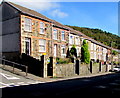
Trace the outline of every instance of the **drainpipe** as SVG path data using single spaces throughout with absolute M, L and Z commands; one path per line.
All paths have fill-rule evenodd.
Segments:
M 52 44 L 51 49 L 51 55 L 49 56 L 54 56 L 54 52 L 52 51 L 54 51 L 53 38 L 53 24 L 52 22 L 51 34 L 51 46 Z
M 113 71 L 113 60 L 112 49 L 112 41 L 111 43 L 111 68 Z

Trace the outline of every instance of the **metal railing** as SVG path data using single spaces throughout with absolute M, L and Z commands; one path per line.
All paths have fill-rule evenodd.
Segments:
M 13 69 L 14 70 L 12 70 L 14 74 L 15 70 L 15 67 L 24 67 L 25 69 L 26 77 L 28 74 L 28 66 L 21 64 L 17 64 L 19 63 L 14 62 L 1 58 L 0 59 L 1 62 L 0 62 L 3 66 L 3 68 L 5 68 L 5 66 L 9 66 L 5 64 L 8 63 L 11 65 L 12 65 Z

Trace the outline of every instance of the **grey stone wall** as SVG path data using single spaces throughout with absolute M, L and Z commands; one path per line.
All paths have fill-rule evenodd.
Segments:
M 73 76 L 77 73 L 75 73 L 76 68 L 75 70 L 75 65 L 73 64 L 57 64 L 56 67 L 56 77 L 62 77 Z M 92 74 L 101 73 L 105 73 L 103 72 L 109 71 L 110 67 L 108 67 L 108 70 L 106 70 L 106 65 L 102 65 L 101 68 L 101 72 L 99 68 L 100 67 L 98 63 L 97 64 L 93 64 L 92 69 L 92 73 L 90 71 L 90 65 L 88 64 L 80 64 L 79 73 L 79 75 L 85 75 Z
M 73 64 L 57 64 L 56 67 L 56 76 L 59 77 L 71 76 L 75 75 L 75 65 Z
M 99 73 L 99 64 L 97 63 L 95 64 L 93 64 L 92 71 L 92 73 Z
M 107 71 L 109 71 L 110 67 L 108 67 L 108 70 L 106 70 L 106 65 L 102 65 L 101 67 L 101 71 L 99 70 L 99 66 L 100 67 L 98 63 L 97 64 L 93 64 L 92 69 L 92 74 L 90 71 L 90 66 L 86 64 L 81 64 L 80 69 L 80 75 L 94 74 L 102 72 L 100 73 L 103 73 Z
M 80 75 L 85 75 L 90 74 L 90 66 L 87 64 L 81 64 L 80 67 Z

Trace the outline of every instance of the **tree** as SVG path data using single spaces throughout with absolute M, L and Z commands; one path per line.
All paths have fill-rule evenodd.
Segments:
M 90 53 L 88 49 L 88 44 L 85 39 L 84 41 L 83 39 L 83 44 L 81 48 L 81 58 L 82 62 L 86 62 L 84 63 L 89 64 L 90 62 Z
M 77 59 L 77 51 L 75 45 L 73 45 L 70 51 L 70 53 L 71 55 L 76 57 Z
M 119 53 L 117 51 L 113 50 L 112 51 L 112 55 L 117 55 Z
M 107 45 L 111 47 L 111 40 L 115 42 L 112 46 L 113 48 L 120 49 L 119 42 L 120 44 L 120 36 L 112 34 L 112 33 L 104 31 L 100 29 L 97 29 L 85 27 L 72 26 L 66 25 L 76 30 L 81 32 L 90 37 L 100 42 L 105 44 L 106 45 Z

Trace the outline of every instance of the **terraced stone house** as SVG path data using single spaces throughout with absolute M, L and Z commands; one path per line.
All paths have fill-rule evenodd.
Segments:
M 54 20 L 50 19 L 43 15 L 35 11 L 10 2 L 5 2 L 5 1 L 1 3 L 0 8 L 0 13 L 2 14 L 2 18 L 0 21 L 2 24 L 2 34 L 0 35 L 0 39 L 2 39 L 2 55 L 7 59 L 13 59 L 18 57 L 23 53 L 24 53 L 33 57 L 39 60 L 41 55 L 45 55 L 48 57 L 58 57 L 62 58 L 66 57 L 66 56 L 68 49 L 70 50 L 73 45 L 75 45 L 77 50 L 77 56 L 81 56 L 81 48 L 83 40 L 86 39 L 89 44 L 90 58 L 90 59 L 107 61 L 110 57 L 111 55 L 111 48 L 101 43 L 96 41 L 80 32 L 72 29 L 72 28 L 66 26 Z
M 37 12 L 26 8 L 10 2 L 2 2 L 0 9 L 2 12 L 2 36 L 1 36 L 3 40 L 2 43 L 2 50 L 3 56 L 10 59 L 15 58 L 19 56 L 23 53 L 24 53 L 33 57 L 37 59 L 39 59 L 41 55 L 47 55 L 48 57 L 52 56 L 59 57 L 65 57 L 66 55 L 67 47 L 66 47 L 68 44 L 68 40 L 69 30 L 63 25 L 55 21 L 50 19 L 43 15 Z

